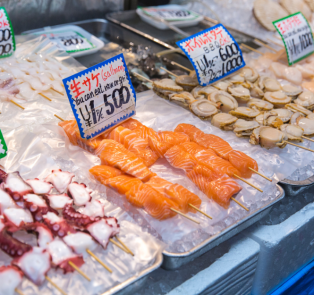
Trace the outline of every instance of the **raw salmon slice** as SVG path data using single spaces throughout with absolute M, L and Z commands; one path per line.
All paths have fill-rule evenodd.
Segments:
M 198 152 L 205 151 L 205 148 L 194 142 L 188 142 L 180 144 L 189 154 L 194 155 L 198 153 Z M 207 153 L 211 153 L 213 156 L 217 156 L 217 154 L 211 149 L 206 149 L 209 152 Z
M 195 138 L 199 138 L 203 136 L 204 134 L 202 131 L 193 125 L 189 124 L 181 123 L 176 127 L 174 131 L 177 132 L 182 132 L 189 136 L 189 137 L 191 141 L 195 141 Z
M 145 148 L 147 149 L 135 150 L 133 151 L 135 155 L 136 155 L 144 161 L 145 166 L 149 167 L 153 165 L 158 159 L 159 158 L 157 154 L 152 150 L 149 148 Z
M 73 145 L 77 145 L 77 139 L 75 131 L 76 121 L 74 120 L 64 120 L 66 121 L 59 122 L 58 125 L 63 128 L 69 140 Z
M 95 179 L 103 184 L 105 184 L 105 180 L 118 176 L 122 175 L 124 173 L 121 171 L 113 167 L 105 165 L 99 165 L 91 168 L 89 171 Z
M 173 167 L 182 169 L 186 171 L 187 172 L 191 170 L 198 164 L 196 159 L 191 155 L 184 150 L 181 146 L 177 145 L 169 149 L 164 155 L 166 159 Z
M 191 179 L 193 179 L 193 174 L 198 175 L 202 175 L 202 176 L 207 178 L 209 182 L 215 180 L 223 175 L 220 174 L 215 172 L 211 169 L 203 165 L 199 164 L 194 167 L 193 170 L 189 171 L 187 174 L 187 176 Z
M 163 158 L 165 153 L 173 146 L 169 143 L 162 142 L 160 141 L 155 137 L 149 136 L 148 138 L 148 142 L 150 147 L 159 157 Z
M 137 129 L 138 128 L 144 125 L 137 120 L 132 118 L 131 118 L 121 124 L 120 126 L 122 126 L 131 130 Z
M 156 219 L 162 220 L 173 217 L 177 214 L 170 209 L 173 208 L 179 210 L 179 206 L 175 202 L 170 199 L 165 197 L 160 193 L 154 189 L 150 186 L 145 184 L 138 184 L 140 185 L 135 185 L 126 193 L 126 197 L 129 202 L 135 206 L 144 208 L 146 212 Z
M 133 153 L 129 151 L 121 144 L 113 140 L 107 139 L 103 140 L 102 149 L 100 156 L 101 162 L 102 164 L 112 166 L 117 168 L 128 174 L 138 178 L 146 182 L 151 177 L 155 175 L 155 173 L 151 172 L 145 165 L 142 159 L 138 157 Z
M 257 171 L 258 171 L 258 165 L 256 161 L 247 155 L 240 151 L 234 150 L 233 151 L 229 153 L 229 162 L 240 171 L 240 175 L 244 178 L 249 178 L 251 177 L 253 173 L 249 168 L 249 167 Z
M 119 175 L 121 176 L 118 176 L 105 180 L 104 184 L 109 187 L 116 190 L 117 191 L 121 194 L 124 194 L 129 191 L 132 187 L 142 183 L 142 181 L 138 179 L 131 176 L 123 175 Z

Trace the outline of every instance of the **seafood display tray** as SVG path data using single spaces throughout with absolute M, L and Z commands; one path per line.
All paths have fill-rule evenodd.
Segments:
M 306 189 L 310 188 L 308 187 L 314 185 L 314 176 L 312 176 L 302 181 L 297 181 L 286 179 L 284 179 L 278 183 L 283 187 L 283 188 L 287 197 L 295 197 L 299 194 Z
M 221 232 L 209 238 L 193 248 L 186 252 L 180 253 L 172 253 L 165 250 L 163 252 L 164 259 L 163 260 L 162 268 L 169 270 L 174 270 L 178 268 L 183 265 L 192 261 L 206 252 L 217 246 L 223 242 L 237 234 L 255 223 L 267 215 L 271 209 L 272 205 L 279 201 L 285 197 L 285 192 L 281 186 L 277 184 L 276 186 L 279 193 L 278 197 L 270 203 L 259 209 L 253 212 L 248 216 L 240 220 L 236 223 L 228 227 Z

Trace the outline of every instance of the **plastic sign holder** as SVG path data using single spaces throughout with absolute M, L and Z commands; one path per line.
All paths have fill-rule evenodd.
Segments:
M 282 39 L 285 46 L 286 51 L 289 65 L 292 65 L 312 54 L 314 51 L 314 47 L 313 36 L 311 28 L 308 22 L 302 13 L 298 11 L 298 13 L 293 14 L 286 17 L 273 22 L 273 24 L 280 35 Z
M 235 40 L 225 27 L 221 23 L 214 26 L 189 37 L 177 42 L 176 43 L 188 57 L 196 72 L 199 84 L 203 86 L 206 86 L 231 74 L 245 66 L 245 64 L 241 49 Z
M 120 54 L 114 57 L 94 66 L 69 77 L 62 80 L 63 81 L 70 104 L 79 128 L 81 137 L 85 139 L 90 139 L 95 137 L 117 125 L 129 118 L 135 114 L 136 96 L 134 88 L 131 82 L 123 54 Z

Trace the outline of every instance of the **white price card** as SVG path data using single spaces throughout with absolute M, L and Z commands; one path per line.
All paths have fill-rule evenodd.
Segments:
M 57 32 L 42 34 L 44 36 L 48 38 L 57 45 L 57 47 L 69 53 L 71 53 L 83 51 L 91 49 L 96 47 L 96 46 L 79 33 L 74 31 L 63 31 L 61 32 Z
M 9 17 L 5 8 L 6 7 L 0 7 L 0 58 L 5 57 L 12 55 L 16 48 L 14 31 Z
M 298 11 L 298 13 L 293 14 L 286 17 L 273 22 L 273 24 L 278 32 L 280 34 L 285 46 L 289 65 L 291 65 L 305 58 L 314 52 L 313 36 L 311 28 L 308 22 L 302 13 Z
M 245 64 L 241 50 L 239 46 L 232 36 L 224 26 L 219 24 L 175 43 L 183 50 L 191 62 L 196 72 L 199 84 L 205 86 L 225 77 L 245 66 Z
M 166 8 L 151 7 L 147 8 L 141 8 L 144 13 L 151 16 L 161 18 L 167 21 L 185 21 L 192 20 L 196 19 L 199 15 L 191 11 L 187 10 L 183 8 L 181 9 L 168 7 Z
M 67 78 L 63 79 L 64 86 L 80 131 L 81 137 L 85 139 L 93 138 L 99 135 L 105 131 L 120 123 L 135 114 L 136 94 L 129 75 L 123 54 L 118 55 L 92 67 L 78 73 Z

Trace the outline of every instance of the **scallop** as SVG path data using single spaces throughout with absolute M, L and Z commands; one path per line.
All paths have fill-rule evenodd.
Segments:
M 277 91 L 273 92 L 266 92 L 264 96 L 264 99 L 269 102 L 273 104 L 275 108 L 281 108 L 290 103 L 292 99 L 283 92 L 281 91 Z
M 229 76 L 228 81 L 232 83 L 233 84 L 240 84 L 244 82 L 245 82 L 245 78 L 239 74 L 234 74 L 236 75 Z
M 220 129 L 228 131 L 229 130 L 233 130 L 233 126 L 236 121 L 238 120 L 237 117 L 235 117 L 229 114 L 223 113 L 219 113 L 212 117 L 211 124 L 216 127 L 220 128 Z
M 296 120 L 296 125 L 302 128 L 303 132 L 304 135 L 310 137 L 314 136 L 314 120 L 309 119 L 302 116 L 299 116 Z
M 276 114 L 284 123 L 288 122 L 293 114 L 294 113 L 290 110 L 286 109 L 276 109 L 272 110 L 272 113 Z
M 197 78 L 194 78 L 188 75 L 181 75 L 176 77 L 175 82 L 185 90 L 187 91 L 191 91 L 192 89 L 198 85 L 199 85 Z
M 208 97 L 209 100 L 215 103 L 221 103 L 220 109 L 222 112 L 226 112 L 226 113 L 237 108 L 238 107 L 238 103 L 235 98 L 228 93 L 223 91 L 218 91 L 211 93 Z
M 301 72 L 303 78 L 306 79 L 312 79 L 314 76 L 314 72 L 313 68 L 309 65 L 305 64 L 306 65 L 298 65 L 294 66 Z
M 296 125 L 286 124 L 280 126 L 280 130 L 285 133 L 288 138 L 288 140 L 300 142 L 302 142 L 303 130 L 302 128 Z
M 289 103 L 291 104 L 288 104 L 284 107 L 294 112 L 299 112 L 305 115 L 309 115 L 313 113 L 312 112 L 305 108 L 299 105 L 294 103 Z
M 218 113 L 218 110 L 215 104 L 215 103 L 212 102 L 205 99 L 200 99 L 196 100 L 189 105 L 190 110 L 197 116 L 203 119 L 207 119 L 214 115 Z
M 216 91 L 217 91 L 217 89 L 211 86 L 205 86 L 205 87 L 198 85 L 200 86 L 196 86 L 191 92 L 191 93 L 195 99 L 201 96 L 206 96 L 206 97 L 210 94 Z
M 228 88 L 228 92 L 234 97 L 238 100 L 242 102 L 246 102 L 251 99 L 250 95 L 250 91 L 246 88 L 241 85 L 239 85 L 235 84 L 237 85 L 233 85 L 229 87 Z
M 233 130 L 237 137 L 242 137 L 249 136 L 252 134 L 253 130 L 259 127 L 260 125 L 255 121 L 247 121 L 242 119 L 238 119 L 233 126 L 234 128 Z
M 255 83 L 254 83 L 250 90 L 250 93 L 251 97 L 258 98 L 263 98 L 264 94 L 263 90 Z
M 290 124 L 294 125 L 298 125 L 297 123 L 297 119 L 300 117 L 304 117 L 304 115 L 302 113 L 298 112 L 297 112 L 293 114 L 290 120 Z
M 258 85 L 260 89 L 261 89 L 265 92 L 275 92 L 281 90 L 281 86 L 279 82 L 275 79 L 271 78 L 267 76 L 261 76 Z
M 291 97 L 293 99 L 297 96 L 302 93 L 302 88 L 300 87 L 289 84 L 287 84 L 282 86 L 282 90 L 286 95 Z
M 252 98 L 254 99 L 250 99 L 247 103 L 247 106 L 251 108 L 255 108 L 260 111 L 268 111 L 272 110 L 274 106 L 270 102 L 263 100 L 255 98 Z
M 194 101 L 195 101 L 195 99 L 191 93 L 187 92 L 180 92 L 182 93 L 178 93 L 170 94 L 169 96 L 169 100 L 176 103 L 177 104 L 185 108 L 188 108 L 190 104 Z
M 256 128 L 252 133 L 249 141 L 250 143 L 255 145 L 260 144 L 260 146 L 269 149 L 276 147 L 284 148 L 287 145 L 286 140 L 288 139 L 287 135 L 283 132 L 277 129 L 271 127 L 267 127 L 261 126 L 263 127 Z
M 314 109 L 314 93 L 310 91 L 304 91 L 304 92 L 300 94 L 296 100 L 293 102 L 307 109 L 312 110 Z
M 242 69 L 242 73 L 240 75 L 244 77 L 245 79 L 245 81 L 253 83 L 259 78 L 259 75 L 255 69 L 250 67 L 245 67 Z
M 180 92 L 183 91 L 183 88 L 180 86 L 176 84 L 176 82 L 171 79 L 160 79 L 162 80 L 155 81 L 153 82 L 153 86 L 157 91 L 162 90 L 167 90 L 176 92 Z
M 234 110 L 230 111 L 229 114 L 230 114 L 237 117 L 237 118 L 242 119 L 253 120 L 256 116 L 260 114 L 260 111 L 256 110 L 246 107 L 239 107 Z
M 219 90 L 226 91 L 227 91 L 228 87 L 232 85 L 232 83 L 226 80 L 221 80 L 223 81 L 218 81 L 212 84 L 212 86 Z

